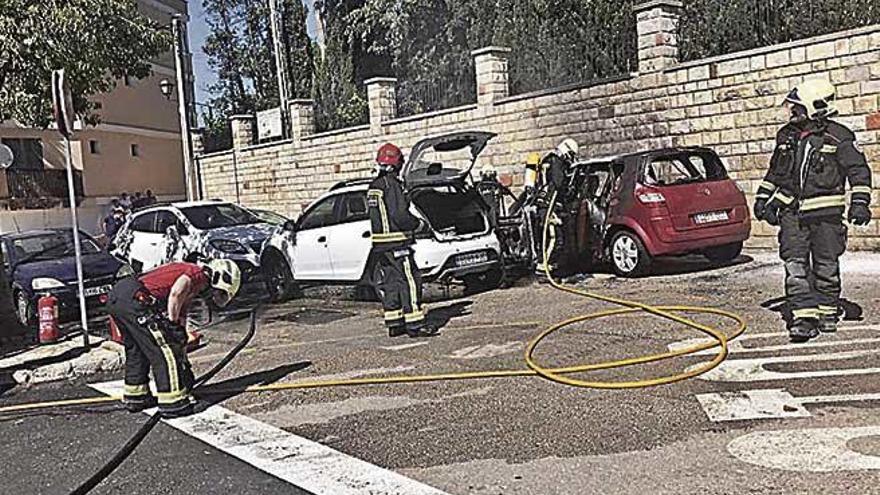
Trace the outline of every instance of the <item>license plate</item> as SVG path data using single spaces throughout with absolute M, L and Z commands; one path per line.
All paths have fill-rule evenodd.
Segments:
M 100 286 L 88 288 L 84 288 L 84 296 L 88 297 L 100 295 L 108 293 L 112 287 L 111 285 L 103 285 L 105 286 Z
M 699 224 L 703 224 L 719 222 L 727 221 L 729 220 L 729 216 L 727 211 L 719 211 L 715 212 L 711 212 L 698 214 L 694 216 L 695 223 Z
M 475 253 L 460 255 L 457 257 L 455 262 L 458 267 L 473 265 L 483 263 L 488 261 L 488 254 L 484 252 Z

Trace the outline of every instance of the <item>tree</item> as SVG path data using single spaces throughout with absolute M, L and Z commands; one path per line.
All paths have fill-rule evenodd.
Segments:
M 211 119 L 206 119 L 206 142 L 227 141 L 229 131 L 227 121 L 230 116 L 239 113 L 249 114 L 278 106 L 279 99 L 269 12 L 267 0 L 203 0 L 210 32 L 203 47 L 209 66 L 216 72 L 217 82 L 208 87 L 212 97 L 208 103 L 213 109 Z M 311 42 L 306 31 L 307 10 L 300 0 L 281 0 L 279 6 L 282 22 L 280 34 L 283 46 L 289 95 L 293 98 L 307 97 L 311 94 L 312 68 Z
M 112 90 L 117 80 L 125 76 L 143 78 L 150 74 L 150 60 L 169 50 L 171 39 L 170 30 L 139 14 L 134 0 L 71 0 L 63 1 L 4 0 L 0 19 L 0 120 L 14 119 L 24 125 L 45 128 L 52 121 L 51 90 L 51 70 L 63 68 L 72 93 L 74 111 L 91 124 L 97 123 L 93 104 L 87 100 L 91 96 Z

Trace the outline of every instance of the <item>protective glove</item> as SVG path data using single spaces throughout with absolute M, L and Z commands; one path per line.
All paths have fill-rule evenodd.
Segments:
M 765 208 L 763 214 L 763 220 L 767 222 L 770 226 L 779 226 L 779 213 L 780 207 L 777 202 L 770 202 Z
M 862 226 L 866 225 L 870 222 L 872 215 L 868 205 L 861 201 L 855 201 L 851 203 L 848 215 L 848 221 L 857 226 Z
M 760 221 L 764 219 L 764 215 L 766 208 L 767 203 L 767 199 L 763 198 L 760 198 L 755 201 L 753 208 L 753 212 L 756 219 Z

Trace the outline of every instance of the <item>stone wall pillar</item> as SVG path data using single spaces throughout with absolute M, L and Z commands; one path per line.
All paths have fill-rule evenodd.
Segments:
M 255 118 L 251 115 L 234 115 L 229 118 L 231 129 L 232 141 L 233 149 L 241 149 L 250 146 L 254 144 L 256 135 L 255 128 Z
M 196 156 L 203 155 L 205 150 L 204 145 L 204 129 L 192 129 L 191 134 L 192 147 L 193 155 Z
M 397 114 L 396 86 L 397 82 L 396 78 L 377 77 L 366 80 L 364 83 L 366 85 L 369 111 L 369 120 L 370 124 L 373 129 L 380 129 L 383 122 L 396 118 Z
M 679 62 L 677 31 L 677 26 L 682 13 L 683 5 L 680 0 L 653 0 L 633 6 L 637 21 L 638 63 L 639 73 L 645 73 L 658 72 L 675 65 Z
M 508 59 L 511 49 L 503 47 L 491 46 L 472 51 L 472 56 L 474 57 L 477 89 L 477 105 L 489 105 L 495 101 L 509 96 L 509 78 Z
M 294 143 L 298 143 L 305 137 L 314 134 L 316 130 L 314 106 L 313 100 L 309 99 L 296 99 L 289 102 L 290 126 L 291 124 L 290 135 Z

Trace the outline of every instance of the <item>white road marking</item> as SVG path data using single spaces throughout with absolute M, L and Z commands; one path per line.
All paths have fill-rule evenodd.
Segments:
M 880 457 L 856 452 L 848 447 L 848 442 L 858 438 L 880 435 L 880 426 L 808 429 L 754 432 L 737 438 L 728 444 L 728 451 L 734 456 L 742 461 L 759 466 L 790 471 L 811 472 L 831 472 L 861 470 L 880 470 Z
M 269 474 L 317 495 L 447 495 L 441 491 L 396 473 L 355 458 L 313 441 L 297 436 L 275 427 L 218 406 L 213 406 L 200 413 L 186 417 L 162 421 L 178 430 L 200 440 Z M 122 393 L 122 381 L 116 381 L 90 385 L 95 389 L 111 395 Z
M 460 349 L 453 352 L 450 357 L 457 359 L 475 359 L 493 357 L 500 355 L 512 353 L 519 351 L 522 347 L 522 342 L 515 341 L 502 344 L 491 344 L 471 346 Z
M 710 421 L 717 422 L 762 419 L 773 419 L 811 417 L 810 413 L 789 393 L 783 389 L 767 389 L 765 390 L 752 390 L 733 392 L 698 394 L 696 397 Z
M 397 345 L 393 346 L 381 347 L 382 349 L 392 351 L 397 351 L 409 349 L 429 344 L 425 341 L 421 341 L 423 342 L 419 342 Z
M 787 338 L 786 334 L 782 331 L 753 334 L 746 334 L 730 342 L 728 346 L 729 354 L 746 353 L 754 353 L 775 351 L 809 349 L 858 344 L 867 344 L 880 343 L 880 337 L 842 340 L 824 340 L 825 335 L 818 340 L 798 344 L 794 343 L 755 347 L 746 347 L 744 342 L 754 340 L 770 338 Z M 715 339 L 693 338 L 672 343 L 667 346 L 670 352 L 697 345 L 715 342 Z M 840 328 L 837 335 L 846 332 L 861 330 L 880 331 L 880 325 L 864 325 L 860 326 L 845 326 Z M 713 348 L 692 354 L 693 355 L 717 355 L 717 349 Z
M 770 371 L 763 367 L 768 364 L 793 363 L 844 360 L 880 354 L 880 350 L 864 350 L 822 354 L 818 355 L 814 354 L 747 359 L 738 359 L 726 360 L 713 370 L 703 374 L 699 378 L 704 380 L 726 382 L 747 382 L 777 380 L 802 379 L 841 376 L 850 376 L 880 373 L 880 368 L 857 368 L 788 372 Z M 691 370 L 704 365 L 697 364 L 687 368 Z
M 710 420 L 716 422 L 744 420 L 796 418 L 811 417 L 810 413 L 804 406 L 809 404 L 837 403 L 871 401 L 880 401 L 880 393 L 850 394 L 816 396 L 794 397 L 784 389 L 758 389 L 745 391 L 699 394 L 696 397 Z

